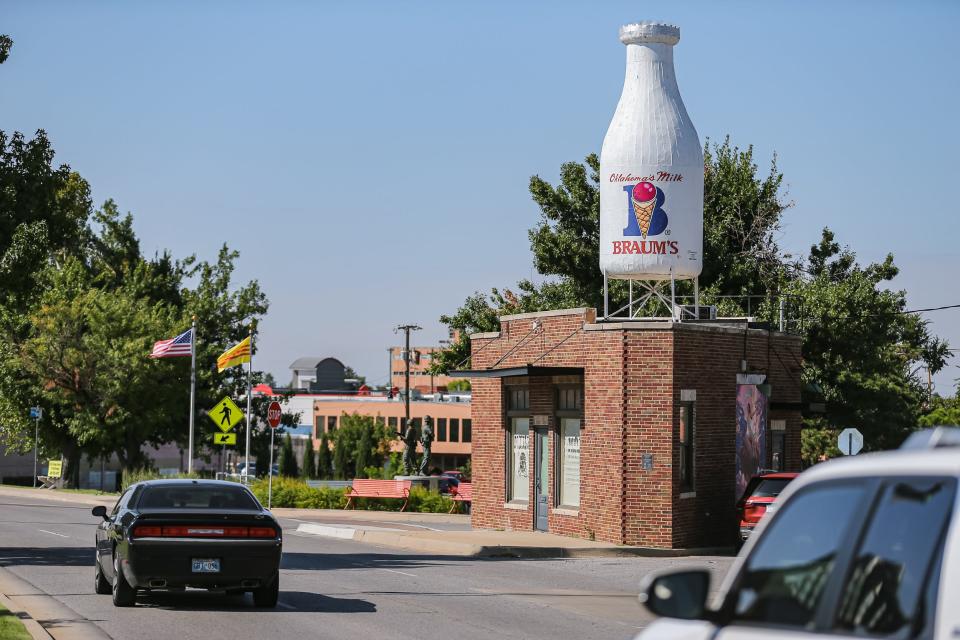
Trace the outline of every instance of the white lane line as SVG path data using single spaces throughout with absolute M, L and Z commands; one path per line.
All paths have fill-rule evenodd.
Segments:
M 38 529 L 38 531 L 65 538 L 68 538 L 69 536 L 55 532 L 50 531 L 41 529 Z
M 290 605 L 283 602 L 279 602 L 278 601 L 277 606 L 288 610 L 296 610 L 296 607 Z
M 381 568 L 381 570 L 393 573 L 399 574 L 410 577 L 419 577 L 414 574 L 404 572 L 396 570 Z

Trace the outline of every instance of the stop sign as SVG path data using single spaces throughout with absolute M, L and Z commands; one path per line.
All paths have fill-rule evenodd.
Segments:
M 276 428 L 280 425 L 282 411 L 281 406 L 278 402 L 274 401 L 269 405 L 267 413 L 267 420 L 271 428 Z

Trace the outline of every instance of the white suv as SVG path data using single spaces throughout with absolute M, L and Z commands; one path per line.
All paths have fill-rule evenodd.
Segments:
M 707 607 L 710 573 L 696 570 L 653 574 L 645 578 L 639 599 L 660 618 L 643 631 L 636 639 L 743 640 L 864 637 L 869 638 L 955 640 L 960 637 L 960 429 L 942 427 L 913 434 L 899 451 L 870 454 L 820 464 L 798 476 L 780 496 L 773 511 L 759 525 L 732 566 L 711 607 Z

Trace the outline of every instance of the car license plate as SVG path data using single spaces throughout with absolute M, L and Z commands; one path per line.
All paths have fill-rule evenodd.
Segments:
M 220 572 L 220 559 L 192 559 L 192 572 L 197 573 L 216 573 Z

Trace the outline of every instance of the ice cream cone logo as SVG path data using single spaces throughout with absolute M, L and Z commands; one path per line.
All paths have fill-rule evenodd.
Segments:
M 647 237 L 657 200 L 657 188 L 649 182 L 639 182 L 633 189 L 631 196 L 631 200 L 633 211 L 643 238 Z

